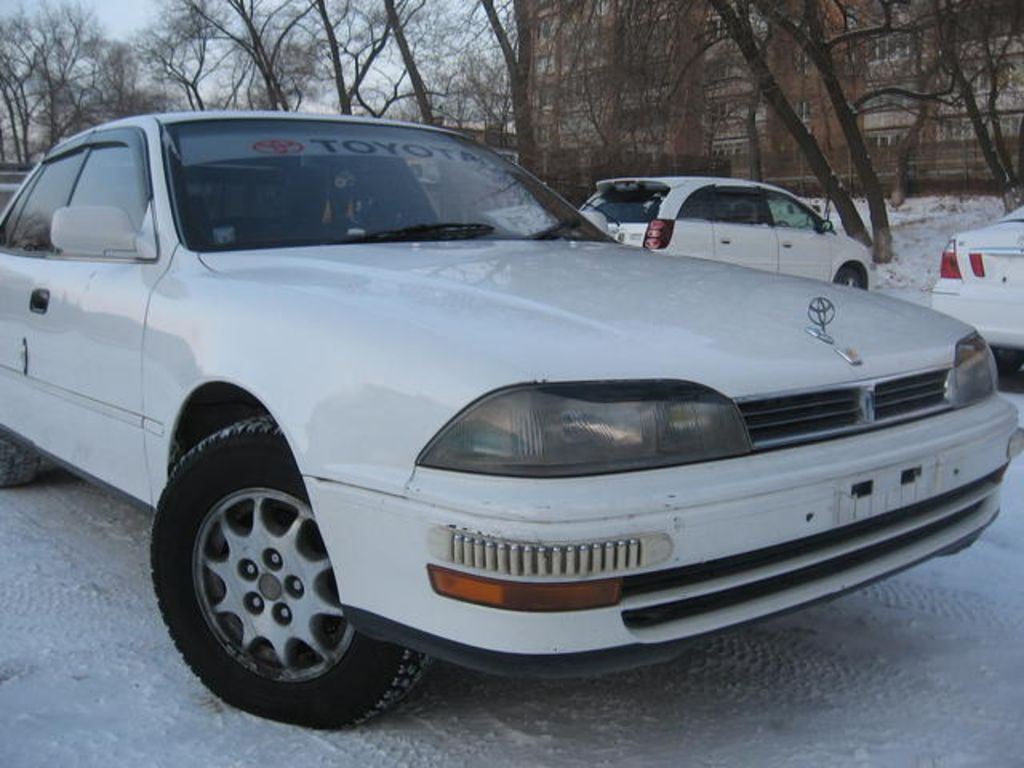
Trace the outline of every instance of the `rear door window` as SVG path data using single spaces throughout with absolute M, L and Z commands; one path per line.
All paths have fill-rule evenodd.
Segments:
M 716 189 L 715 208 L 715 221 L 725 223 L 755 225 L 770 224 L 771 220 L 763 195 L 759 189 L 743 188 L 724 188 L 720 187 Z
M 713 185 L 698 190 L 690 195 L 681 208 L 677 218 L 682 219 L 710 221 L 714 219 L 716 194 Z

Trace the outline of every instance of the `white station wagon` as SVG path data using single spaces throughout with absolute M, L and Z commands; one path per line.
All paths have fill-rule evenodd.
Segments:
M 956 234 L 950 240 L 941 257 L 940 276 L 932 290 L 932 308 L 973 324 L 992 346 L 999 371 L 1007 376 L 1016 373 L 1024 363 L 1024 206 L 989 226 Z
M 674 256 L 685 256 L 717 260 L 761 270 L 811 278 L 866 289 L 870 287 L 874 270 L 869 250 L 860 243 L 835 231 L 831 221 L 823 218 L 785 190 L 771 185 L 738 179 L 706 177 L 645 177 L 608 179 L 597 182 L 597 190 L 581 209 L 584 214 L 601 213 L 609 231 L 620 242 Z
M 181 655 L 204 683 L 227 702 L 267 717 L 324 728 L 357 722 L 395 703 L 418 677 L 425 654 L 505 674 L 581 674 L 670 658 L 691 638 L 829 597 L 970 543 L 997 516 L 1003 472 L 1020 449 L 1015 408 L 995 396 L 993 355 L 972 328 L 924 308 L 842 287 L 764 274 L 709 261 L 668 259 L 615 245 L 526 172 L 452 132 L 395 123 L 292 115 L 200 113 L 133 118 L 82 133 L 49 152 L 0 220 L 0 480 L 6 486 L 30 481 L 42 455 L 156 510 L 150 555 L 158 604 Z

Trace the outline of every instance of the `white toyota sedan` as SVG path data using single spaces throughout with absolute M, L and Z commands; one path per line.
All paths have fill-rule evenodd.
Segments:
M 616 245 L 525 171 L 452 132 L 397 123 L 266 113 L 196 113 L 132 118 L 86 131 L 51 150 L 0 218 L 0 485 L 29 482 L 44 456 L 153 510 L 152 574 L 159 607 L 185 663 L 223 700 L 263 716 L 322 728 L 358 722 L 397 702 L 417 679 L 426 655 L 504 674 L 578 674 L 651 662 L 685 652 L 685 640 L 824 599 L 971 543 L 999 512 L 1002 474 L 1020 449 L 1016 410 L 996 395 L 993 355 L 971 327 L 920 307 L 844 287 L 761 273 L 707 260 L 669 259 Z
M 823 218 L 785 190 L 771 185 L 738 179 L 703 177 L 612 178 L 598 182 L 595 194 L 580 208 L 585 215 L 601 214 L 598 220 L 619 242 L 675 256 L 689 256 L 726 262 L 761 270 L 817 279 L 865 289 L 870 287 L 874 270 L 869 249 L 851 238 L 836 233 L 831 221 Z
M 974 325 L 992 346 L 999 371 L 1005 375 L 1016 373 L 1024 362 L 1024 206 L 989 226 L 956 234 L 948 243 L 941 257 L 940 276 L 932 290 L 932 308 Z

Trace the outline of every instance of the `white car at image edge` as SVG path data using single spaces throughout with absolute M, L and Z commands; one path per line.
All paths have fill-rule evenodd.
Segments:
M 950 240 L 941 256 L 940 276 L 933 287 L 931 296 L 934 309 L 974 325 L 992 346 L 999 371 L 1005 375 L 1014 374 L 1024 363 L 1024 206 L 989 226 L 956 234 Z
M 599 180 L 595 194 L 580 208 L 620 242 L 674 256 L 690 256 L 726 262 L 761 270 L 811 278 L 866 289 L 872 286 L 874 269 L 869 249 L 857 241 L 836 232 L 832 224 L 784 189 L 763 183 L 729 178 L 699 177 L 642 177 Z
M 769 275 L 706 260 L 669 258 L 616 245 L 524 170 L 451 131 L 384 121 L 275 113 L 192 113 L 129 118 L 76 135 L 47 153 L 0 219 L 0 486 L 33 481 L 43 456 L 155 511 L 150 554 L 158 606 L 184 662 L 223 701 L 265 717 L 322 728 L 358 723 L 399 701 L 419 677 L 427 655 L 506 675 L 579 675 L 671 658 L 692 638 L 834 596 L 972 542 L 999 512 L 1002 475 L 1022 447 L 1015 407 L 996 396 L 993 355 L 971 327 L 918 306 L 842 286 Z

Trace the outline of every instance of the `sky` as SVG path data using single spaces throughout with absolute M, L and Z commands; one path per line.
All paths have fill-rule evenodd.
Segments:
M 146 25 L 155 15 L 157 7 L 157 0 L 79 0 L 84 7 L 92 9 L 107 33 L 111 38 L 120 39 L 126 38 Z M 36 4 L 31 0 L 0 0 L 0 15 L 6 14 L 20 7 L 29 10 Z

